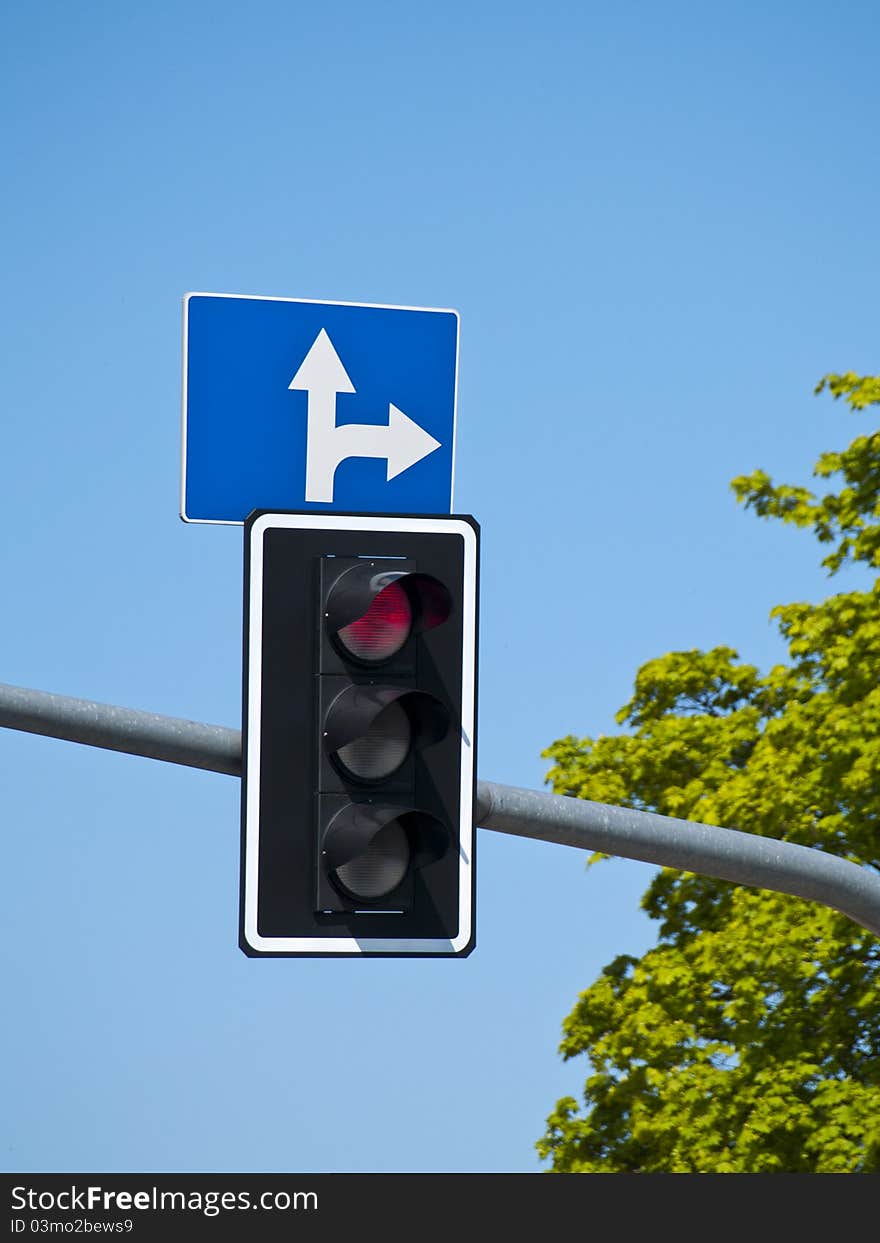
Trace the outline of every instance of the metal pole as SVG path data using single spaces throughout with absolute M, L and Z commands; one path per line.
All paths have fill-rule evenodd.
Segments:
M 880 936 L 880 874 L 836 856 L 792 843 L 735 830 L 630 809 L 485 782 L 478 782 L 476 817 L 482 827 L 693 872 L 749 886 L 769 889 L 816 901 L 836 909 L 875 934 Z
M 485 829 L 611 854 L 805 898 L 834 908 L 875 934 L 880 936 L 880 876 L 869 869 L 821 851 L 736 830 L 478 780 L 475 808 L 476 822 Z M 237 730 L 18 687 L 0 684 L 0 726 L 236 776 L 241 776 L 241 733 Z
M 41 691 L 0 684 L 0 726 L 236 776 L 241 776 L 241 731 Z

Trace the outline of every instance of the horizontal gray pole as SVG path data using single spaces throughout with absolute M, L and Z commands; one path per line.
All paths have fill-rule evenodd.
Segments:
M 822 851 L 750 833 L 600 803 L 485 782 L 477 782 L 476 823 L 490 829 L 693 872 L 749 886 L 773 890 L 812 900 L 836 909 L 875 934 L 880 936 L 880 875 L 875 871 Z
M 476 823 L 485 829 L 561 844 L 697 873 L 733 882 L 786 893 L 833 907 L 876 935 L 880 935 L 880 876 L 875 871 L 818 850 L 749 833 L 536 791 L 478 780 L 475 808 Z M 29 689 L 0 684 L 0 726 L 236 776 L 241 776 L 241 733 L 237 730 Z
M 241 731 L 36 690 L 0 684 L 0 726 L 117 751 L 232 775 L 241 776 Z

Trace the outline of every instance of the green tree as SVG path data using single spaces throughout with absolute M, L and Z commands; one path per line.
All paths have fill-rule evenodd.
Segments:
M 845 917 L 816 903 L 663 868 L 645 893 L 641 906 L 659 923 L 658 944 L 640 958 L 621 954 L 581 996 L 563 1024 L 563 1058 L 587 1055 L 590 1069 L 580 1104 L 571 1096 L 559 1101 L 536 1148 L 554 1172 L 874 1172 L 880 1170 L 880 941 Z M 547 778 L 555 792 L 758 833 L 842 855 L 866 867 L 880 867 L 880 578 L 867 590 L 836 594 L 819 604 L 793 603 L 773 609 L 790 658 L 763 675 L 729 647 L 671 653 L 640 668 L 632 697 L 616 718 L 628 731 L 614 736 L 560 739 L 543 754 L 554 761 Z M 837 488 L 820 497 L 804 487 L 777 485 L 761 471 L 731 481 L 736 498 L 759 514 L 811 529 L 828 551 L 822 563 L 832 575 L 848 563 L 880 570 L 880 432 L 873 432 L 819 458 L 813 474 Z M 816 386 L 858 411 L 880 404 L 880 378 L 830 374 Z

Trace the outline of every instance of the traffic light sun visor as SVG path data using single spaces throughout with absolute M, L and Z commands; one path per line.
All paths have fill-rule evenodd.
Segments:
M 447 588 L 431 575 L 383 570 L 377 573 L 373 564 L 365 561 L 352 567 L 339 577 L 327 601 L 326 623 L 331 637 L 346 655 L 367 664 L 379 664 L 397 653 L 412 634 L 419 634 L 447 621 L 452 611 L 452 599 Z
M 354 684 L 344 688 L 332 703 L 327 717 L 324 740 L 325 748 L 332 757 L 361 739 L 389 740 L 396 734 L 406 739 L 406 749 L 401 761 L 412 746 L 420 748 L 442 740 L 450 726 L 450 714 L 435 697 L 425 692 L 405 687 Z M 342 754 L 342 762 L 350 768 Z
M 342 887 L 359 898 L 372 899 L 386 896 L 401 883 L 411 865 L 423 867 L 444 857 L 451 840 L 448 831 L 436 818 L 414 809 L 355 803 L 343 808 L 328 825 L 323 845 L 324 861 L 330 873 Z

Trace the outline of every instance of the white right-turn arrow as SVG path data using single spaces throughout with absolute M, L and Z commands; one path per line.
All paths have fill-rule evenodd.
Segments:
M 352 457 L 382 458 L 387 461 L 387 480 L 394 478 L 440 447 L 441 443 L 395 405 L 389 402 L 389 422 L 383 425 L 353 424 L 336 425 L 336 395 L 340 392 L 352 393 L 356 391 L 328 334 L 322 328 L 290 383 L 288 389 L 308 392 L 305 501 L 333 502 L 335 471 L 342 461 Z

